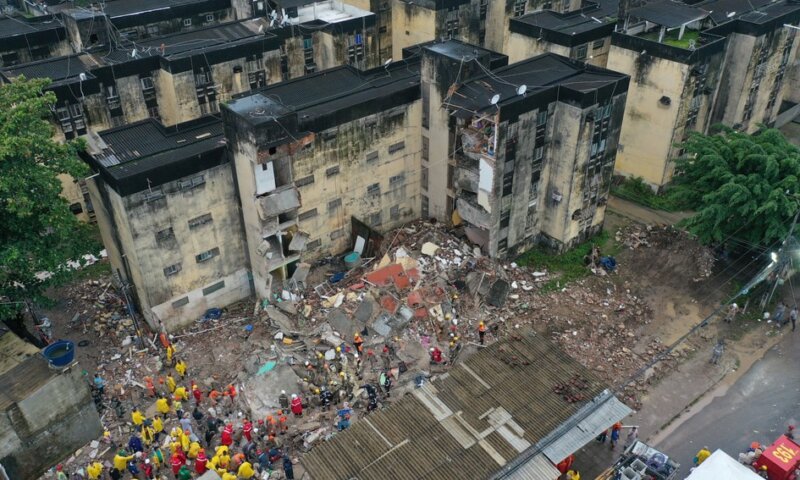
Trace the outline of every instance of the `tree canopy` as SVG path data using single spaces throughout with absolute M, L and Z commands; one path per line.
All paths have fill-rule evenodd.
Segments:
M 695 210 L 696 214 L 685 222 L 685 227 L 705 243 L 719 243 L 730 236 L 753 245 L 768 246 L 787 235 L 793 217 L 798 209 L 797 193 L 800 189 L 800 150 L 791 144 L 776 129 L 764 129 L 752 135 L 735 131 L 726 127 L 719 127 L 719 133 L 708 135 L 693 133 L 685 143 L 685 155 L 676 161 L 676 168 L 671 196 L 685 208 Z
M 51 107 L 56 104 L 55 94 L 43 91 L 50 81 L 45 79 L 22 79 L 0 86 L 0 219 L 0 320 L 15 317 L 25 306 L 18 303 L 27 300 L 42 300 L 45 289 L 66 280 L 70 274 L 63 266 L 68 259 L 77 260 L 95 244 L 86 225 L 81 224 L 70 211 L 66 200 L 60 196 L 62 185 L 57 175 L 65 173 L 77 178 L 88 174 L 87 166 L 77 157 L 77 150 L 83 147 L 81 142 L 60 143 L 53 140 L 53 127 L 48 120 L 51 116 Z M 37 279 L 36 272 L 51 271 L 54 276 L 44 281 Z

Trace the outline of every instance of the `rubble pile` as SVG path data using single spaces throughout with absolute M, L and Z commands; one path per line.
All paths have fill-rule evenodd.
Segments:
M 688 258 L 696 271 L 692 281 L 699 282 L 711 276 L 716 259 L 711 249 L 698 244 L 689 232 L 667 225 L 646 225 L 631 223 L 616 232 L 614 240 L 631 250 L 653 247 L 665 251 L 673 252 L 677 255 Z
M 555 341 L 561 348 L 614 387 L 646 365 L 666 348 L 657 340 L 642 340 L 638 332 L 654 318 L 651 308 L 618 273 L 586 277 L 554 292 L 539 289 L 558 276 L 541 268 L 494 260 L 444 225 L 418 220 L 386 234 L 375 256 L 347 266 L 336 260 L 315 266 L 300 264 L 319 280 L 303 284 L 291 282 L 273 287 L 271 298 L 241 302 L 223 309 L 221 319 L 200 319 L 181 333 L 168 336 L 180 359 L 188 364 L 187 378 L 195 382 L 204 393 L 234 385 L 239 394 L 226 419 L 236 424 L 243 418 L 268 418 L 280 408 L 281 391 L 300 395 L 309 413 L 293 421 L 283 443 L 291 451 L 303 451 L 337 432 L 336 412 L 318 408 L 330 400 L 349 399 L 354 422 L 373 401 L 365 384 L 378 385 L 380 375 L 391 371 L 394 389 L 401 394 L 379 396 L 383 406 L 433 376 L 445 372 L 458 358 L 480 348 L 479 324 L 484 321 L 487 343 L 512 335 L 520 328 L 531 327 Z M 105 427 L 121 441 L 131 433 L 130 410 L 139 406 L 148 416 L 154 412 L 152 391 L 164 392 L 165 367 L 164 340 L 155 332 L 136 339 L 122 298 L 109 281 L 99 280 L 80 285 L 68 310 L 81 313 L 62 335 L 66 338 L 91 337 L 90 356 L 96 363 L 82 367 L 99 372 L 108 382 L 110 394 L 102 416 Z M 668 228 L 631 226 L 617 232 L 617 240 L 633 250 L 642 247 L 673 248 L 666 239 L 683 233 Z M 572 378 L 552 387 L 567 402 L 583 402 L 586 379 Z M 657 364 L 650 374 L 626 387 L 623 397 L 635 409 L 650 380 L 657 377 L 666 364 Z M 103 454 L 101 447 L 80 451 L 73 460 L 82 464 Z M 444 361 L 433 361 L 437 349 Z

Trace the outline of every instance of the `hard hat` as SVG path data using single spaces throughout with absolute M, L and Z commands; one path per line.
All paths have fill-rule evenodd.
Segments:
M 58 471 L 62 471 L 63 469 L 63 465 L 59 464 L 56 466 L 56 470 Z
M 324 357 L 322 356 L 324 355 L 320 352 L 317 352 L 317 356 L 320 358 Z
M 284 395 L 286 394 L 285 390 L 281 390 L 281 394 Z
M 344 376 L 346 375 L 344 371 L 343 371 L 338 374 L 342 377 L 346 377 Z
M 150 459 L 149 458 L 145 460 L 145 464 L 149 464 L 150 463 Z
M 320 393 L 320 390 L 319 389 L 315 389 L 315 393 L 318 394 Z
M 481 321 L 480 320 L 479 325 L 483 326 L 485 324 L 483 323 L 485 322 Z
M 336 347 L 336 352 L 339 353 L 341 352 L 341 347 Z
M 435 351 L 434 350 L 434 348 L 432 347 L 428 350 L 431 352 Z
M 295 399 L 296 397 L 297 399 L 297 394 L 293 394 L 295 393 L 291 394 L 291 398 Z
M 765 465 L 763 465 L 759 468 L 762 470 L 768 470 L 768 467 Z

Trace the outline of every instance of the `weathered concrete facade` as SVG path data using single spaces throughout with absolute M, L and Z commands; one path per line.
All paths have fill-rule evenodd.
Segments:
M 102 426 L 87 384 L 77 363 L 60 370 L 51 369 L 39 350 L 7 331 L 0 338 L 0 410 L 0 462 L 11 479 L 36 479 L 55 463 L 102 434 Z
M 376 96 L 371 104 L 350 104 L 347 93 L 342 98 L 348 107 L 328 107 L 327 94 L 315 99 L 304 94 L 324 91 L 323 84 L 337 80 L 347 83 L 363 82 L 373 77 L 361 78 L 355 70 L 343 68 L 280 84 L 254 95 L 235 100 L 224 108 L 223 113 L 234 162 L 255 289 L 258 295 L 267 297 L 272 287 L 292 278 L 300 263 L 349 248 L 352 243 L 351 218 L 357 218 L 379 232 L 392 229 L 419 215 L 419 91 L 401 81 L 414 73 L 402 70 L 402 64 L 394 64 L 391 76 L 400 76 L 387 89 L 387 94 L 367 88 L 362 94 Z M 383 68 L 366 74 L 378 79 L 387 75 Z
M 112 267 L 122 280 L 133 285 L 136 298 L 144 316 L 153 329 L 170 331 L 198 319 L 206 309 L 235 302 L 251 294 L 239 209 L 231 166 L 227 161 L 219 121 L 207 118 L 200 122 L 184 123 L 173 129 L 166 129 L 149 120 L 103 133 L 95 145 L 95 166 L 101 173 L 91 191 L 93 204 L 103 206 L 97 209 L 98 224 Z M 137 133 L 149 136 L 153 142 L 168 149 L 137 155 L 126 138 Z M 131 160 L 153 165 L 152 170 L 133 173 L 134 177 L 118 167 Z M 165 161 L 170 156 L 170 172 L 158 170 L 158 160 Z M 182 140 L 183 148 L 172 149 L 165 145 Z
M 488 3 L 481 0 L 457 0 L 453 1 L 431 0 L 412 1 L 406 0 L 392 0 L 392 57 L 396 59 L 402 58 L 403 49 L 415 45 L 436 40 L 454 39 L 475 45 L 480 45 L 484 43 L 487 29 Z
M 789 28 L 774 29 L 744 29 L 745 23 L 739 19 L 732 27 L 749 33 L 730 32 L 728 36 L 724 71 L 720 78 L 720 85 L 711 122 L 733 126 L 749 132 L 755 131 L 761 123 L 771 125 L 775 120 L 786 91 L 793 89 L 787 78 L 789 65 L 798 48 L 797 31 Z
M 484 72 L 489 60 L 486 56 L 468 56 L 465 65 L 482 64 L 478 69 L 461 67 L 462 86 L 454 91 L 446 87 L 453 79 L 447 78 L 447 63 L 465 58 L 460 52 L 439 52 L 440 56 L 427 57 L 423 66 L 423 84 L 428 81 L 435 85 L 430 96 L 441 98 L 445 107 L 442 115 L 431 117 L 454 143 L 431 153 L 431 163 L 449 164 L 447 175 L 436 179 L 431 191 L 446 191 L 455 199 L 445 199 L 444 216 L 465 225 L 467 236 L 493 256 L 513 256 L 541 242 L 562 251 L 596 232 L 602 227 L 628 82 L 627 76 L 580 65 L 554 55 L 546 55 L 497 69 L 488 77 Z M 548 84 L 534 84 L 543 80 L 535 72 L 552 72 Z M 592 79 L 581 87 L 569 86 L 582 83 L 583 74 Z M 516 88 L 506 84 L 520 82 Z M 442 208 L 436 201 L 436 213 Z
M 0 67 L 5 67 L 32 62 L 48 58 L 67 55 L 73 52 L 68 41 L 66 29 L 52 16 L 43 16 L 28 20 L 13 18 L 0 19 Z

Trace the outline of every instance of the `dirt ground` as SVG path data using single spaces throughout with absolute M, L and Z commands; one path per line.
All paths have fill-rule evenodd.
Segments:
M 558 274 L 476 256 L 463 240 L 441 226 L 417 222 L 385 236 L 391 240 L 371 263 L 349 274 L 342 282 L 333 286 L 330 298 L 322 298 L 310 287 L 293 301 L 270 300 L 268 307 L 252 299 L 226 308 L 221 320 L 196 323 L 171 337 L 179 355 L 190 367 L 186 378 L 196 381 L 202 391 L 237 384 L 241 394 L 236 408 L 250 416 L 274 407 L 271 396 L 276 392 L 263 386 L 275 363 L 289 373 L 280 380 L 312 398 L 321 381 L 304 372 L 303 362 L 330 351 L 337 342 L 330 313 L 337 310 L 361 328 L 360 320 L 369 328 L 364 347 L 379 352 L 384 343 L 394 344 L 410 372 L 398 379 L 398 388 L 412 388 L 416 374 L 437 374 L 429 364 L 428 347 L 439 346 L 449 358 L 448 340 L 456 342 L 463 357 L 478 348 L 477 321 L 487 321 L 489 342 L 529 325 L 548 337 L 615 388 L 636 374 L 637 380 L 618 393 L 635 410 L 647 388 L 673 366 L 700 349 L 710 349 L 718 336 L 715 324 L 691 338 L 650 369 L 649 364 L 671 344 L 713 311 L 733 291 L 729 265 L 714 265 L 712 254 L 684 233 L 670 228 L 644 226 L 610 212 L 606 217 L 606 228 L 612 238 L 602 247 L 614 252 L 619 266 L 613 274 L 592 274 L 549 293 L 539 290 L 543 282 L 553 280 Z M 79 345 L 76 356 L 89 382 L 96 371 L 108 380 L 110 397 L 121 401 L 122 417 L 109 404 L 101 419 L 114 436 L 124 439 L 129 435 L 130 408 L 153 409 L 145 384 L 149 376 L 160 391 L 159 379 L 167 373 L 162 364 L 164 351 L 156 334 L 148 332 L 140 342 L 120 296 L 106 273 L 52 292 L 57 306 L 44 312 L 53 322 L 56 338 L 69 338 Z M 330 433 L 336 415 L 318 413 L 292 425 L 284 444 L 289 451 L 297 454 Z M 375 382 L 380 369 L 357 367 L 349 351 L 330 362 L 362 382 Z M 413 284 L 377 285 L 367 280 L 400 263 Z M 338 269 L 335 264 L 312 269 L 310 286 Z M 378 326 L 386 309 L 392 310 L 390 334 L 378 335 Z M 413 292 L 422 292 L 429 309 L 427 313 L 413 306 Z M 72 458 L 76 465 L 85 462 L 98 448 L 89 447 Z M 357 414 L 363 408 L 365 395 L 356 388 L 353 406 Z M 432 255 L 420 253 L 428 242 L 440 248 Z M 342 331 L 341 343 L 352 343 L 351 332 Z M 506 288 L 499 301 L 492 296 Z M 403 308 L 413 314 L 404 321 Z M 282 336 L 293 339 L 289 344 L 278 339 Z M 382 406 L 393 400 L 382 397 Z

